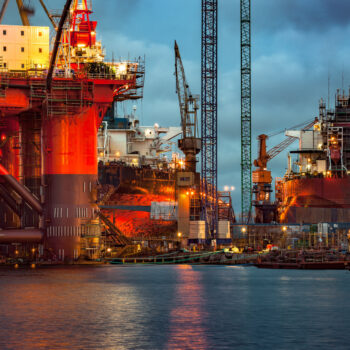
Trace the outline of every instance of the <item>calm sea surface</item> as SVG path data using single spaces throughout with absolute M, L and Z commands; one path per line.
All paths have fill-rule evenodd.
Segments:
M 200 266 L 179 265 L 175 266 L 122 266 L 25 269 L 0 269 L 0 349 L 182 349 L 350 349 L 350 271 L 336 271 L 261 270 L 252 267 Z

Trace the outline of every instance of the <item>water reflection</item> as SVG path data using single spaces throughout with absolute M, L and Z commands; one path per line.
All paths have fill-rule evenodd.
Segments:
M 202 276 L 201 272 L 193 270 L 190 265 L 179 265 L 177 268 L 176 285 L 174 299 L 172 303 L 173 306 L 169 316 L 169 329 L 170 329 L 167 349 L 208 349 L 206 334 L 207 330 L 204 325 L 207 321 L 208 315 L 204 296 Z
M 86 350 L 115 349 L 119 350 L 206 349 L 343 349 L 350 341 L 347 326 L 350 322 L 350 305 L 347 300 L 350 286 L 349 271 L 304 271 L 264 270 L 252 268 L 229 268 L 218 266 L 181 265 L 177 266 L 139 266 L 131 267 L 114 266 L 99 268 L 66 268 L 26 270 L 0 270 L 0 350 L 81 349 Z

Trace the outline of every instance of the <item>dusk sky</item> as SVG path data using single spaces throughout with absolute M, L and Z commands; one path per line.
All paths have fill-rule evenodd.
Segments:
M 344 80 L 344 89 L 348 89 L 350 72 L 348 61 L 350 54 L 350 24 L 348 18 L 350 11 L 350 1 L 344 0 L 252 0 L 252 138 L 253 142 L 252 159 L 256 158 L 257 134 L 281 130 L 311 119 L 318 114 L 318 101 L 322 96 L 327 102 L 328 76 L 330 75 L 331 107 L 337 87 L 341 88 Z M 189 83 L 193 93 L 200 93 L 201 0 L 93 0 L 94 13 L 92 18 L 98 21 L 97 33 L 106 49 L 108 60 L 113 56 L 119 58 L 146 56 L 146 75 L 143 101 L 138 103 L 138 113 L 143 124 L 152 125 L 157 122 L 162 126 L 177 126 L 181 122 L 175 89 L 173 45 L 175 38 L 179 45 Z M 240 212 L 240 53 L 239 0 L 219 0 L 218 25 L 218 68 L 219 72 L 218 81 L 218 120 L 219 190 L 226 185 L 236 186 L 233 196 L 235 212 Z M 271 161 L 272 176 L 283 176 L 287 163 L 286 151 Z M 28 1 L 37 9 L 35 16 L 31 18 L 32 25 L 50 25 L 37 0 Z M 4 24 L 21 24 L 14 0 L 12 0 L 3 21 Z M 47 7 L 53 9 L 63 8 L 64 0 L 45 0 Z M 284 136 L 277 136 L 268 140 L 268 149 L 282 140 Z M 290 149 L 297 147 L 295 142 Z

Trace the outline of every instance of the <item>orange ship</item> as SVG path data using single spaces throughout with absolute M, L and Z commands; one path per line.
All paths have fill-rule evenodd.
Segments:
M 283 178 L 276 180 L 276 199 L 278 204 L 280 222 L 288 223 L 350 222 L 350 101 L 350 97 L 338 91 L 334 110 L 327 109 L 325 104 L 321 99 L 319 109 L 319 121 L 310 130 L 290 130 L 285 132 L 287 136 L 299 138 L 299 149 L 290 152 L 287 172 Z

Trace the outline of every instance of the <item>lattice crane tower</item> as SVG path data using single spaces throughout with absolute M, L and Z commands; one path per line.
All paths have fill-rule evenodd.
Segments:
M 201 164 L 203 215 L 206 221 L 206 233 L 215 238 L 217 230 L 218 218 L 217 179 L 217 8 L 218 0 L 202 0 L 202 31 L 201 54 L 201 133 L 202 141 Z
M 249 221 L 249 216 L 251 208 L 251 191 L 252 187 L 251 176 L 251 113 L 251 0 L 240 0 L 240 21 L 241 43 L 241 192 L 241 208 L 243 221 Z

